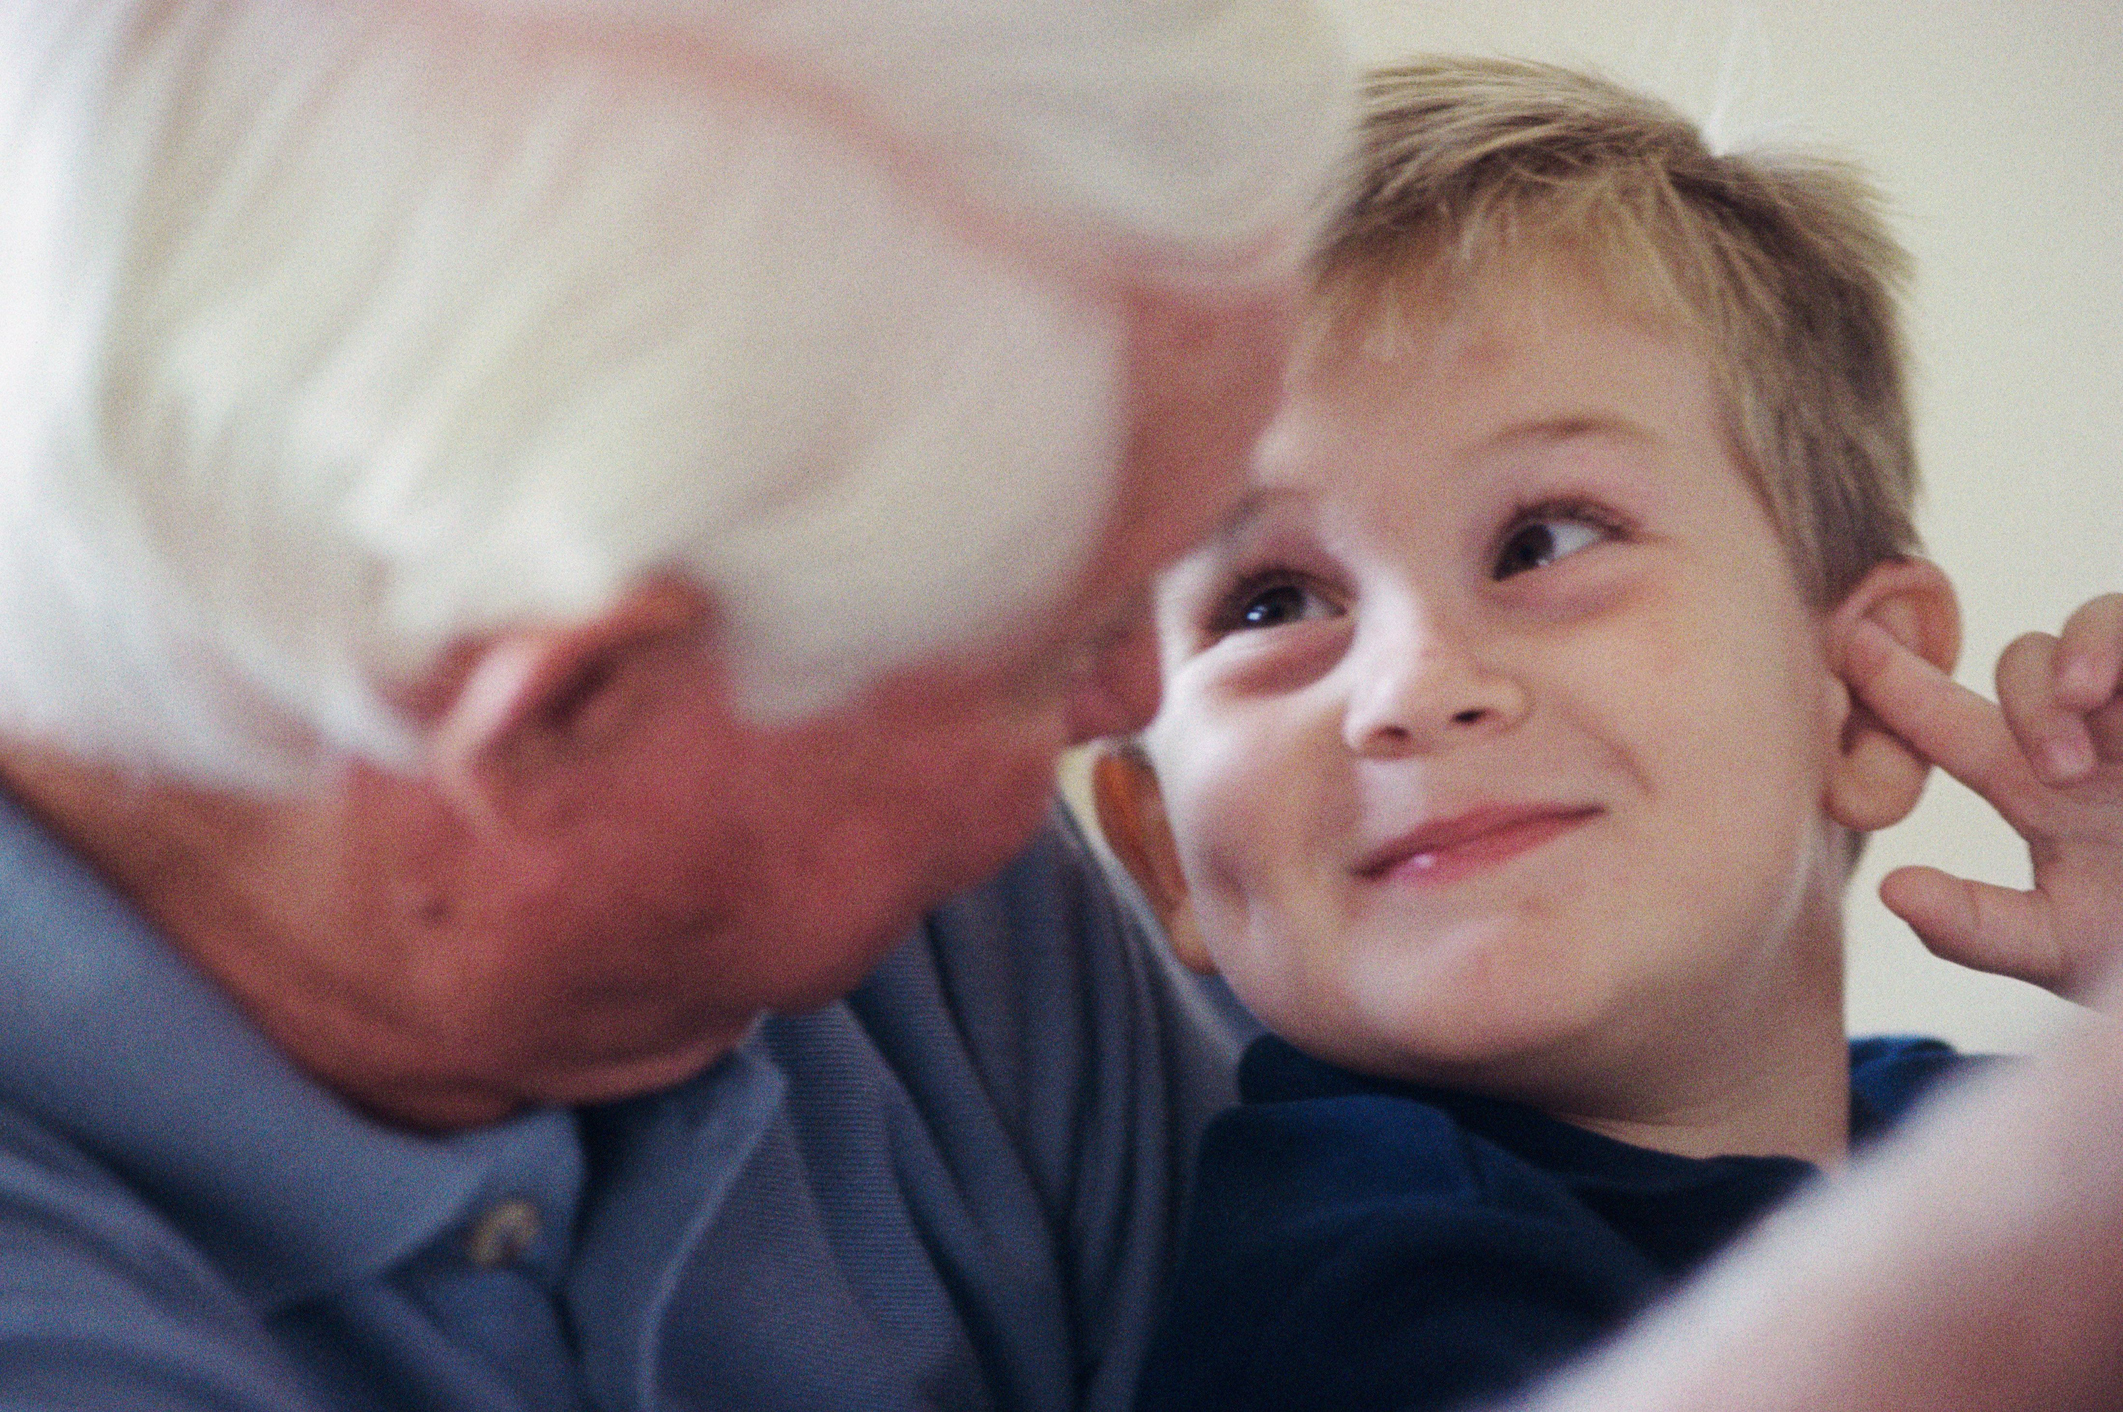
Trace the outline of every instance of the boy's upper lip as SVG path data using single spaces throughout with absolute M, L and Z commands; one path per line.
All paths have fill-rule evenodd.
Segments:
M 1378 877 L 1413 856 L 1455 847 L 1495 833 L 1547 819 L 1570 820 L 1589 817 L 1602 811 L 1597 805 L 1545 801 L 1522 803 L 1482 803 L 1450 816 L 1433 818 L 1361 856 L 1353 871 L 1364 877 Z

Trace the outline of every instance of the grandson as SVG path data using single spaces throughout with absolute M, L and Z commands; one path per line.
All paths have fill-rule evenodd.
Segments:
M 1159 598 L 1166 706 L 1141 741 L 1095 766 L 1102 823 L 1190 965 L 1220 972 L 1269 1030 L 1241 1066 L 1242 1104 L 1207 1133 L 1171 1318 L 1144 1374 L 1145 1408 L 1446 1407 L 1508 1390 L 1612 1330 L 1806 1179 L 1895 1118 L 1954 1058 L 1936 1042 L 1844 1040 L 1840 898 L 1861 837 L 1910 811 L 1927 765 L 1856 702 L 1838 672 L 1842 643 L 1868 623 L 1941 668 L 1959 648 L 1951 586 L 1914 552 L 1914 469 L 1894 302 L 1904 263 L 1861 180 L 1835 164 L 1714 155 L 1675 114 L 1604 82 L 1534 65 L 1436 60 L 1374 78 L 1358 190 L 1330 234 L 1286 406 L 1262 443 L 1255 494 L 1215 541 L 1172 573 Z

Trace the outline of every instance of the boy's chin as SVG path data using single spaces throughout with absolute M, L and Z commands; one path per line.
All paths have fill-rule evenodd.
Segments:
M 1588 1027 L 1580 1016 L 1533 1013 L 1521 1006 L 1512 1010 L 1428 1016 L 1402 1015 L 1400 1025 L 1358 1032 L 1342 1027 L 1317 1025 L 1288 1031 L 1273 1025 L 1300 1049 L 1345 1068 L 1383 1078 L 1541 1104 L 1567 1093 L 1601 1085 L 1596 1026 Z
M 1385 948 L 1350 958 L 1339 1012 L 1308 1017 L 1314 1049 L 1334 1049 L 1345 1067 L 1421 1082 L 1470 1086 L 1480 1080 L 1514 1084 L 1597 1046 L 1598 1032 L 1611 1016 L 1607 985 L 1582 973 L 1572 951 L 1506 916 L 1463 923 L 1415 948 Z

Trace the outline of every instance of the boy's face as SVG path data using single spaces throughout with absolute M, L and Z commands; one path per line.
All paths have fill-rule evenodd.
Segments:
M 1722 436 L 1706 363 L 1685 340 L 1622 313 L 1567 264 L 1547 261 L 1478 292 L 1448 317 L 1397 324 L 1377 346 L 1316 359 L 1295 373 L 1292 394 L 1263 442 L 1250 510 L 1168 579 L 1159 606 L 1167 701 L 1147 736 L 1198 929 L 1219 968 L 1266 1023 L 1315 1053 L 1368 1070 L 1486 1086 L 1548 1103 L 1600 1105 L 1615 1074 L 1683 1073 L 1798 1003 L 1832 1015 L 1838 1005 L 1841 840 L 1821 810 L 1847 700 L 1824 663 L 1823 622 L 1803 601 L 1778 539 Z

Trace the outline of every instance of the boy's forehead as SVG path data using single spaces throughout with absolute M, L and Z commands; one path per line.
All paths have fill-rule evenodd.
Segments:
M 1282 407 L 1255 449 L 1247 491 L 1205 546 L 1210 555 L 1238 551 L 1298 519 L 1314 525 L 1356 518 L 1375 530 L 1427 522 L 1431 516 L 1483 508 L 1483 487 L 1536 466 L 1633 467 L 1633 495 L 1685 495 L 1693 477 L 1665 478 L 1658 467 L 1681 457 L 1713 467 L 1720 480 L 1760 495 L 1730 434 L 1727 393 L 1699 336 L 1631 300 L 1618 300 L 1581 260 L 1552 258 L 1501 265 L 1447 297 L 1384 297 L 1362 319 L 1344 318 L 1336 338 L 1308 337 L 1298 352 Z M 1433 506 L 1422 492 L 1442 492 L 1460 507 Z
M 1670 271 L 1634 248 L 1616 249 L 1598 238 L 1532 234 L 1512 243 L 1469 252 L 1446 247 L 1418 247 L 1395 256 L 1376 255 L 1327 270 L 1318 278 L 1304 312 L 1296 353 L 1296 369 L 1330 371 L 1348 358 L 1394 358 L 1441 331 L 1542 323 L 1564 314 L 1627 322 L 1709 359 L 1716 346 L 1705 318 L 1680 294 Z
M 1366 313 L 1338 317 L 1330 332 L 1315 328 L 1297 352 L 1283 409 L 1259 443 L 1251 474 L 1256 489 L 1316 482 L 1349 458 L 1448 443 L 1461 455 L 1546 445 L 1594 434 L 1645 442 L 1678 434 L 1727 441 L 1724 390 L 1709 352 L 1694 331 L 1645 312 L 1640 301 L 1616 299 L 1579 261 L 1515 262 L 1457 290 L 1387 292 Z

